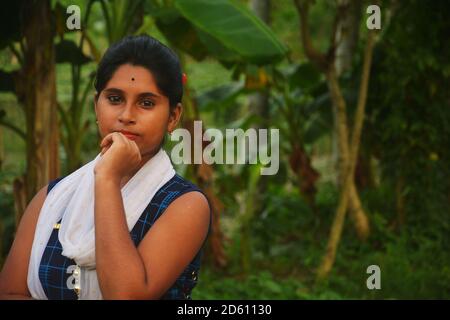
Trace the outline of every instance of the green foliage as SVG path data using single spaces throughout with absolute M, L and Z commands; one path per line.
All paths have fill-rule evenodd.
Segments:
M 144 1 L 142 0 L 129 1 L 125 0 L 115 0 L 111 1 L 99 0 L 102 9 L 103 17 L 106 23 L 106 29 L 109 43 L 111 44 L 130 34 L 137 30 L 141 22 L 143 10 L 142 10 Z
M 448 263 L 450 257 L 448 247 L 449 246 L 444 244 L 443 239 L 434 239 L 412 233 L 408 235 L 406 232 L 393 242 L 388 244 L 385 256 L 381 258 L 381 262 L 380 267 L 382 271 L 384 287 L 382 294 L 384 298 L 392 298 L 401 297 L 405 299 L 428 299 L 432 297 L 441 299 L 449 296 L 450 292 L 450 271 Z
M 203 42 L 213 54 L 220 54 L 219 58 L 226 60 L 236 58 L 232 55 L 223 55 L 224 48 L 241 56 L 244 60 L 259 64 L 271 63 L 282 58 L 286 52 L 285 46 L 279 42 L 277 38 L 269 28 L 258 18 L 247 9 L 236 1 L 230 0 L 219 0 L 214 2 L 202 0 L 174 0 L 175 8 L 199 30 L 204 33 Z
M 365 137 L 365 144 L 371 146 L 371 151 L 380 161 L 380 168 L 384 182 L 393 185 L 400 183 L 401 194 L 406 203 L 407 219 L 424 222 L 448 220 L 448 195 L 450 191 L 450 148 L 450 110 L 449 105 L 450 97 L 449 90 L 445 90 L 450 80 L 449 70 L 450 66 L 450 47 L 438 40 L 445 36 L 450 27 L 449 21 L 443 12 L 449 11 L 449 2 L 441 1 L 426 2 L 422 1 L 412 1 L 407 4 L 402 3 L 383 36 L 383 40 L 375 52 L 373 74 L 370 87 Z
M 298 279 L 292 278 L 282 279 L 274 277 L 269 271 L 255 271 L 249 276 L 245 278 L 235 277 L 222 277 L 218 275 L 210 270 L 201 270 L 202 274 L 199 277 L 199 285 L 193 290 L 193 298 L 197 300 L 206 299 L 274 299 L 311 299 L 316 298 L 308 290 L 306 286 L 301 283 Z

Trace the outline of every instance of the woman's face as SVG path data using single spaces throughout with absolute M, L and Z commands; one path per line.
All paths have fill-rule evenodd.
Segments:
M 148 160 L 157 152 L 160 145 L 166 132 L 170 132 L 174 130 L 179 120 L 182 110 L 181 104 L 178 104 L 171 112 L 169 106 L 169 99 L 165 96 L 160 91 L 151 72 L 147 69 L 141 66 L 136 66 L 129 64 L 124 64 L 118 68 L 95 101 L 95 109 L 97 117 L 100 134 L 102 138 L 108 134 L 114 132 L 123 132 L 127 138 L 134 140 L 139 148 L 142 156 Z

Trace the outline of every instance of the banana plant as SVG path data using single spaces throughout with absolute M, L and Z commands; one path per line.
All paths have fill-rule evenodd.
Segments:
M 288 50 L 265 23 L 239 2 L 234 0 L 217 0 L 213 1 L 201 0 L 186 0 L 158 1 L 154 0 L 145 2 L 146 13 L 152 16 L 158 28 L 172 45 L 180 50 L 189 54 L 199 61 L 208 56 L 215 58 L 227 67 L 231 68 L 238 64 L 255 64 L 260 65 L 271 64 L 283 60 Z
M 131 1 L 125 0 L 118 0 L 110 1 L 100 0 L 101 8 L 106 25 L 106 31 L 109 44 L 111 44 L 119 40 L 125 36 L 133 33 L 142 24 L 143 14 L 144 13 L 143 8 L 144 0 L 138 0 Z
M 85 82 L 82 76 L 83 67 L 92 61 L 92 58 L 84 54 L 83 48 L 86 38 L 82 32 L 80 36 L 78 43 L 64 38 L 64 32 L 59 33 L 61 40 L 55 46 L 57 64 L 69 64 L 71 73 L 71 99 L 67 105 L 58 100 L 57 107 L 62 128 L 60 138 L 65 151 L 67 160 L 66 165 L 65 172 L 71 172 L 80 167 L 82 163 L 81 154 L 81 148 L 86 134 L 90 126 L 89 120 L 84 120 L 87 97 L 92 92 L 94 73 L 89 74 Z M 92 12 L 93 0 L 88 0 L 85 4 L 86 9 L 82 23 L 82 29 L 85 29 L 87 25 Z M 61 4 L 57 3 L 55 9 L 57 16 L 64 15 L 64 8 Z M 64 23 L 64 19 L 56 19 L 57 23 L 57 30 L 64 30 L 64 27 L 59 24 Z
M 300 194 L 314 211 L 315 205 L 316 182 L 319 177 L 319 172 L 312 166 L 311 159 L 307 146 L 312 144 L 322 136 L 330 131 L 332 127 L 332 115 L 326 107 L 329 97 L 325 86 L 320 80 L 319 74 L 311 64 L 293 64 L 275 74 L 274 81 L 274 89 L 272 93 L 271 100 L 277 119 L 284 142 L 281 146 L 289 155 L 289 164 L 296 177 Z

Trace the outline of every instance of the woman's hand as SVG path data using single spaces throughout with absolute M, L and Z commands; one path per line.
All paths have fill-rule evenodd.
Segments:
M 141 161 L 141 156 L 139 148 L 135 142 L 125 137 L 122 133 L 114 132 L 104 137 L 100 145 L 102 149 L 101 156 L 94 169 L 95 175 L 105 177 L 116 180 L 120 182 L 122 178 L 137 168 Z

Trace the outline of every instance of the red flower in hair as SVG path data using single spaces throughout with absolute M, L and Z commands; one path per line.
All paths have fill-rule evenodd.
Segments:
M 182 73 L 182 81 L 183 87 L 187 82 L 187 75 L 184 73 Z

